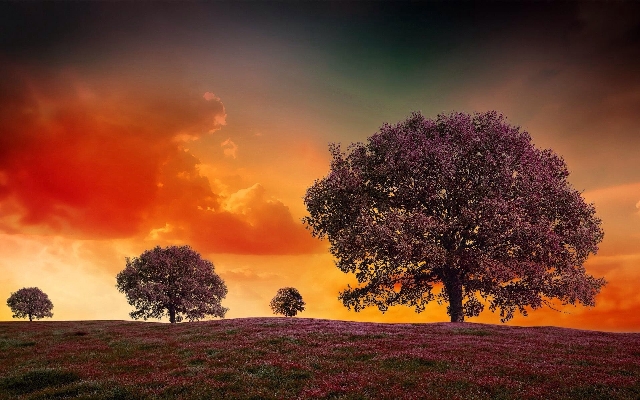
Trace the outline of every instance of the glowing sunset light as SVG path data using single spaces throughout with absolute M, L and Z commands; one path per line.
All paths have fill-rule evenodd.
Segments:
M 640 114 L 640 36 L 639 4 L 546 3 L 488 4 L 480 8 L 465 4 L 361 2 L 245 3 L 0 3 L 0 282 L 0 299 L 24 287 L 39 287 L 54 304 L 54 320 L 129 319 L 130 306 L 116 287 L 116 274 L 125 268 L 125 257 L 134 257 L 156 246 L 189 245 L 212 263 L 227 287 L 226 318 L 272 316 L 269 302 L 280 287 L 296 287 L 306 304 L 299 317 L 378 322 L 447 322 L 446 305 L 429 304 L 421 314 L 406 306 L 391 307 L 384 315 L 374 308 L 355 313 L 344 308 L 337 295 L 356 279 L 336 268 L 328 242 L 314 238 L 301 221 L 308 214 L 303 201 L 306 190 L 330 170 L 329 143 L 349 144 L 364 141 L 386 123 L 395 124 L 416 111 L 429 118 L 454 111 L 468 113 L 498 110 L 513 124 L 528 132 L 537 148 L 550 148 L 563 157 L 570 171 L 568 180 L 595 209 L 605 235 L 597 253 L 585 262 L 586 272 L 609 282 L 595 298 L 595 308 L 564 306 L 560 312 L 545 308 L 512 318 L 508 325 L 547 325 L 608 331 L 640 331 Z M 499 323 L 501 317 L 486 310 L 469 322 Z M 11 309 L 1 306 L 0 320 L 11 320 Z

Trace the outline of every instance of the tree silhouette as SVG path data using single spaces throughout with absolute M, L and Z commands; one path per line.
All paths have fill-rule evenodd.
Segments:
M 270 307 L 274 314 L 281 314 L 287 317 L 294 317 L 297 313 L 305 310 L 305 304 L 298 290 L 292 287 L 279 288 L 275 297 L 270 301 Z
M 447 302 L 451 322 L 463 322 L 465 317 L 477 316 L 484 309 L 483 298 L 492 312 L 499 309 L 503 322 L 512 318 L 516 310 L 527 316 L 527 307 L 537 309 L 558 298 L 563 305 L 581 303 L 591 307 L 605 281 L 586 274 L 583 265 L 589 254 L 595 254 L 604 235 L 594 209 L 567 181 L 569 173 L 565 162 L 552 151 L 535 148 L 528 133 L 507 124 L 503 116 L 492 111 L 473 115 L 457 113 L 426 119 L 418 112 L 394 126 L 386 124 L 365 143 L 352 144 L 346 154 L 335 143 L 330 146 L 332 157 L 330 172 L 307 190 L 305 202 L 310 215 L 303 220 L 315 237 L 328 237 L 331 252 L 337 259 L 337 267 L 346 273 L 354 273 L 359 284 L 340 293 L 339 297 L 347 308 L 358 311 L 368 306 L 376 306 L 383 312 L 393 305 L 405 304 L 421 312 L 430 301 Z
M 172 246 L 164 248 L 158 246 L 144 252 L 138 257 L 126 258 L 126 268 L 117 275 L 117 289 L 126 295 L 129 304 L 137 309 L 129 314 L 134 319 L 160 318 L 164 315 L 168 315 L 171 323 L 180 322 L 185 317 L 191 321 L 203 318 L 207 315 L 223 318 L 228 309 L 221 306 L 221 300 L 227 295 L 227 288 L 223 281 L 214 271 L 214 266 L 210 261 L 202 259 L 201 255 L 188 246 Z
M 13 312 L 13 318 L 24 318 L 28 317 L 30 322 L 34 318 L 39 319 L 53 316 L 52 311 L 53 305 L 48 296 L 37 287 L 21 288 L 16 292 L 12 293 L 8 299 L 7 304 Z

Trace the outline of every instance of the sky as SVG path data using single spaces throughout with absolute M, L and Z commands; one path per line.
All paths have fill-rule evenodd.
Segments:
M 336 2 L 157 2 L 0 2 L 0 299 L 21 288 L 37 286 L 54 302 L 53 320 L 129 319 L 130 306 L 115 287 L 115 275 L 125 267 L 125 257 L 134 257 L 153 247 L 188 244 L 212 262 L 230 291 L 221 304 L 230 309 L 227 318 L 272 316 L 268 303 L 280 287 L 296 286 L 308 305 L 300 317 L 383 322 L 447 322 L 446 307 L 435 304 L 419 314 L 404 306 L 391 307 L 384 315 L 374 307 L 357 313 L 347 310 L 336 297 L 354 278 L 336 269 L 326 241 L 315 240 L 300 221 L 307 213 L 302 199 L 307 188 L 329 171 L 328 143 L 364 142 L 385 123 L 399 123 L 416 110 L 431 118 L 441 113 L 499 111 L 513 124 L 529 132 L 536 147 L 550 148 L 564 158 L 570 171 L 569 181 L 596 210 L 606 234 L 597 255 L 592 255 L 585 264 L 588 273 L 608 280 L 593 308 L 567 306 L 558 311 L 543 309 L 513 318 L 509 325 L 547 325 L 607 331 L 640 331 L 640 62 L 640 7 L 639 3 L 547 2 L 436 3 Z M 486 311 L 470 322 L 499 323 L 499 315 Z M 10 308 L 1 305 L 0 320 L 12 320 Z

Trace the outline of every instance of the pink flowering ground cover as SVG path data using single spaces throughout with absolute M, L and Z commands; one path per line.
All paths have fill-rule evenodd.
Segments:
M 52 399 L 57 398 L 119 399 L 422 399 L 640 399 L 640 333 L 608 333 L 546 327 L 525 328 L 467 323 L 405 324 L 362 323 L 296 318 L 249 318 L 175 324 L 118 321 L 42 322 L 0 322 L 0 398 Z

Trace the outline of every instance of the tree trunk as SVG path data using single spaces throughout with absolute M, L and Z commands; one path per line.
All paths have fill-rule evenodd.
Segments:
M 173 324 L 175 323 L 175 307 L 172 303 L 170 306 L 169 304 L 169 311 L 170 323 Z
M 29 318 L 30 323 L 32 320 L 32 314 L 28 314 Z
M 462 283 L 459 276 L 456 272 L 452 271 L 444 281 L 445 289 L 449 298 L 449 313 L 451 318 L 451 322 L 464 322 L 464 315 L 462 303 L 463 294 Z

